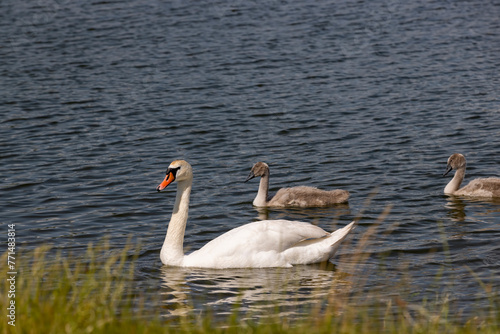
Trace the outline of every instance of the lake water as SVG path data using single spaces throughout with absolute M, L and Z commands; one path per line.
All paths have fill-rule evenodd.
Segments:
M 84 1 L 50 0 L 27 2 L 9 0 L 0 2 L 0 82 L 1 198 L 2 224 L 16 224 L 18 248 L 32 249 L 47 242 L 65 253 L 83 254 L 88 244 L 109 236 L 113 251 L 122 250 L 130 236 L 140 247 L 136 273 L 137 290 L 145 293 L 148 307 L 168 317 L 190 310 L 212 309 L 218 314 L 228 314 L 236 303 L 257 317 L 279 304 L 286 315 L 296 318 L 328 292 L 348 292 L 362 300 L 365 291 L 380 292 L 381 302 L 399 295 L 414 302 L 448 296 L 457 317 L 466 317 L 489 305 L 478 279 L 498 290 L 500 286 L 500 201 L 457 199 L 442 194 L 449 177 L 442 178 L 448 156 L 458 151 L 468 157 L 467 179 L 500 175 L 500 4 L 482 1 L 455 2 L 343 1 L 234 1 L 229 3 L 208 1 Z M 300 266 L 289 269 L 200 270 L 163 267 L 159 255 L 175 197 L 175 186 L 160 194 L 155 190 L 171 160 L 184 159 L 192 164 L 195 175 L 185 242 L 185 251 L 194 250 L 227 230 L 264 217 L 305 220 L 331 231 L 361 215 L 359 225 L 332 261 L 334 267 Z M 347 189 L 351 194 L 349 204 L 328 208 L 267 210 L 259 212 L 251 206 L 259 181 L 243 182 L 255 161 L 266 161 L 271 167 L 271 190 L 299 185 Z M 391 209 L 362 253 L 370 255 L 357 269 L 353 260 L 360 255 L 360 239 L 375 225 L 386 208 Z M 360 269 L 367 277 L 352 281 Z

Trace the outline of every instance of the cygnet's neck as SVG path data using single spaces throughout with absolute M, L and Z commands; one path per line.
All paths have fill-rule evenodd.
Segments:
M 269 173 L 266 173 L 266 174 L 262 176 L 260 180 L 258 192 L 253 202 L 254 207 L 255 206 L 259 206 L 261 207 L 266 206 L 268 197 L 269 181 Z
M 164 242 L 161 250 L 160 257 L 163 264 L 174 265 L 181 265 L 184 256 L 183 247 L 184 236 L 188 217 L 190 194 L 192 187 L 192 179 L 189 179 L 178 182 L 177 187 L 176 199 Z
M 452 194 L 456 192 L 459 189 L 462 182 L 465 176 L 465 166 L 457 169 L 452 179 L 447 185 L 444 190 L 445 195 L 446 194 Z

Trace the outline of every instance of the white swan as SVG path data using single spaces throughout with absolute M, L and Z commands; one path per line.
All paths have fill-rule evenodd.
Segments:
M 465 176 L 466 166 L 466 159 L 462 154 L 456 153 L 449 157 L 447 164 L 447 168 L 443 176 L 445 176 L 453 169 L 457 170 L 452 180 L 448 183 L 444 189 L 444 194 L 481 197 L 500 197 L 500 178 L 496 178 L 492 177 L 488 178 L 480 178 L 472 180 L 469 184 L 462 188 L 460 186 Z
M 334 254 L 340 244 L 354 227 L 355 221 L 331 234 L 316 226 L 303 222 L 280 220 L 269 220 L 250 223 L 231 230 L 214 239 L 198 250 L 184 256 L 183 243 L 188 214 L 189 202 L 193 176 L 191 165 L 184 160 L 176 160 L 171 163 L 166 172 L 166 176 L 163 182 L 157 187 L 157 191 L 161 191 L 174 181 L 178 183 L 176 199 L 165 239 L 161 251 L 160 256 L 162 263 L 166 265 L 186 267 L 231 268 L 256 267 L 290 267 L 296 264 L 311 264 L 329 260 Z
M 269 180 L 269 166 L 263 162 L 257 162 L 252 168 L 248 177 L 244 182 L 259 176 L 261 177 L 258 192 L 252 204 L 258 207 L 319 207 L 343 203 L 347 203 L 350 195 L 348 191 L 337 189 L 329 191 L 321 190 L 315 187 L 303 186 L 288 188 L 281 188 L 272 198 L 268 198 Z

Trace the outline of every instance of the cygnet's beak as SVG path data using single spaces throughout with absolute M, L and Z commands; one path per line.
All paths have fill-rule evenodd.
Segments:
M 167 171 L 167 174 L 165 178 L 161 184 L 157 187 L 157 191 L 159 192 L 163 190 L 171 183 L 175 180 L 175 176 L 171 171 Z
M 443 177 L 447 175 L 453 168 L 452 169 L 451 165 L 447 165 L 447 168 L 444 174 L 443 173 Z
M 245 183 L 250 180 L 254 178 L 255 176 L 255 174 L 251 171 L 248 176 L 246 180 L 243 182 Z

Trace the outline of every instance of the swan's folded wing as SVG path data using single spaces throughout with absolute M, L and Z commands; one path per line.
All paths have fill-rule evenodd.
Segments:
M 281 188 L 271 200 L 269 201 L 268 206 L 275 207 L 319 207 L 348 202 L 349 195 L 348 191 L 337 189 L 326 191 L 314 187 L 304 186 L 299 186 L 291 188 Z
M 262 221 L 258 232 L 260 232 L 259 242 L 264 250 L 268 249 L 282 251 L 291 247 L 304 240 L 321 238 L 330 235 L 320 227 L 308 223 L 295 221 L 277 220 L 272 221 Z
M 472 180 L 469 184 L 459 190 L 454 194 L 459 195 L 465 195 L 491 197 L 500 197 L 500 178 L 491 177 L 489 178 L 481 178 Z
M 303 222 L 280 220 L 266 220 L 247 224 L 229 231 L 206 244 L 200 251 L 205 252 L 209 252 L 213 255 L 217 254 L 221 256 L 243 252 L 265 252 L 270 251 L 281 252 L 304 240 L 309 239 L 321 238 L 330 235 L 319 227 Z

